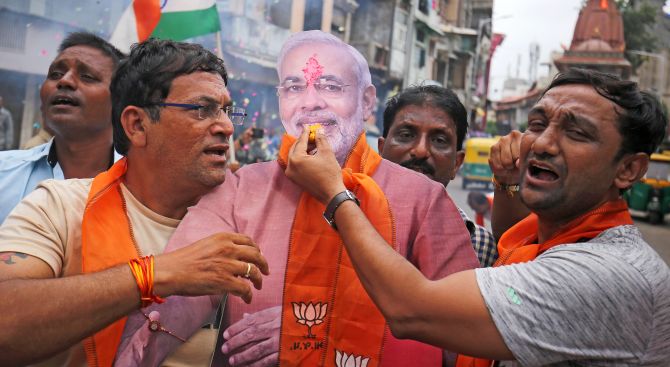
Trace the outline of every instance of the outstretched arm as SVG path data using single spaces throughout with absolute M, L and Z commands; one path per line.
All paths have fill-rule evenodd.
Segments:
M 140 293 L 129 267 L 125 264 L 99 272 L 55 279 L 52 269 L 42 260 L 25 254 L 4 252 L 0 254 L 6 260 L 0 263 L 0 314 L 12 317 L 0 317 L 0 365 L 23 365 L 42 360 L 66 349 L 132 311 L 140 306 Z M 247 262 L 253 264 L 249 279 L 258 290 L 262 285 L 261 273 L 268 273 L 267 263 L 249 237 L 235 234 L 216 234 L 174 252 L 157 256 L 155 262 L 154 293 L 162 297 L 178 294 L 196 296 L 228 292 L 240 296 L 247 302 L 251 302 L 251 286 L 248 281 L 237 276 L 246 274 Z
M 338 208 L 335 215 L 338 230 L 363 286 L 384 315 L 394 335 L 426 342 L 450 350 L 471 355 L 501 359 L 509 359 L 513 356 L 504 343 L 491 318 L 478 288 L 474 271 L 470 270 L 457 273 L 437 281 L 430 281 L 400 255 L 395 252 L 376 231 L 355 203 L 347 201 Z M 307 152 L 307 135 L 304 131 L 291 151 L 286 175 L 324 204 L 345 188 L 342 182 L 340 168 L 324 136 L 317 133 L 317 153 L 311 156 Z
M 0 263 L 0 295 L 0 313 L 6 317 L 0 317 L 0 365 L 24 365 L 44 359 L 66 349 L 139 306 L 139 292 L 128 266 L 120 266 L 97 273 L 54 279 L 51 268 L 40 259 L 22 254 L 6 252 L 0 255 L 11 260 Z

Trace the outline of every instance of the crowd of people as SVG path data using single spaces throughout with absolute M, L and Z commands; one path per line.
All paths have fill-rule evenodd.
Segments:
M 463 162 L 463 144 L 468 128 L 466 109 L 453 92 L 440 86 L 413 86 L 402 91 L 385 103 L 383 130 L 375 148 L 365 131 L 377 99 L 367 62 L 355 48 L 322 31 L 296 32 L 284 43 L 277 62 L 279 112 L 285 135 L 249 128 L 232 141 L 233 125 L 242 123 L 246 112 L 232 104 L 225 62 L 198 44 L 153 39 L 134 45 L 127 56 L 94 34 L 72 33 L 62 42 L 41 89 L 42 115 L 52 139 L 31 149 L 0 152 L 0 288 L 0 336 L 0 365 L 135 366 L 473 366 L 665 366 L 670 360 L 670 268 L 640 236 L 621 197 L 644 173 L 666 130 L 667 119 L 658 100 L 632 82 L 595 71 L 576 69 L 557 75 L 528 115 L 528 130 L 506 135 L 492 148 L 490 162 L 496 188 L 491 211 L 493 234 L 471 220 L 452 201 L 446 189 Z M 243 166 L 230 171 L 232 149 Z

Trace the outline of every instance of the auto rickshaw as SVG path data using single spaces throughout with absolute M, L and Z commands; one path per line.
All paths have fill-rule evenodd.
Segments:
M 492 172 L 489 166 L 488 161 L 491 147 L 499 140 L 499 137 L 489 138 L 481 138 L 469 138 L 464 143 L 465 156 L 462 168 L 462 186 L 465 190 L 470 184 L 477 183 L 482 184 L 487 188 L 493 189 L 491 181 L 492 176 Z
M 628 204 L 631 214 L 635 216 L 646 217 L 650 223 L 655 224 L 662 223 L 666 214 L 670 213 L 670 151 L 665 151 L 661 154 L 657 153 L 651 155 L 648 171 L 643 179 L 639 182 L 635 183 L 629 191 L 625 193 L 624 197 Z

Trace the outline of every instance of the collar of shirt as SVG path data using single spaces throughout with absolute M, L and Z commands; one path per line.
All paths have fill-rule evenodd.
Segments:
M 54 140 L 53 138 L 45 145 L 48 145 L 46 152 L 47 152 L 47 161 L 52 168 L 55 168 L 58 163 L 58 159 L 57 152 L 55 148 Z M 109 163 L 108 167 L 110 167 L 117 161 L 123 157 L 117 152 L 112 147 L 113 155 L 113 160 Z
M 64 179 L 64 175 L 55 155 L 55 149 L 51 161 L 49 156 L 52 149 L 54 140 L 52 139 L 46 143 L 27 150 L 18 150 L 4 151 L 0 152 L 0 224 L 4 219 L 22 198 L 34 190 L 37 185 L 42 181 L 48 179 Z M 114 154 L 114 161 L 119 160 L 122 156 L 115 151 Z
M 467 229 L 472 237 L 473 233 L 474 235 L 475 227 L 475 223 L 469 219 L 469 218 L 465 212 L 459 207 L 457 207 L 459 213 L 463 220 L 465 224 Z

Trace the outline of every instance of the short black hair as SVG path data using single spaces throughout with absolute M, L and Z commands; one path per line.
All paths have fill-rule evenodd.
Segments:
M 120 122 L 121 112 L 129 105 L 145 108 L 153 122 L 157 122 L 160 118 L 160 110 L 157 105 L 165 100 L 170 92 L 171 84 L 174 79 L 180 76 L 202 71 L 221 75 L 227 86 L 227 74 L 223 60 L 201 46 L 197 44 L 150 38 L 146 41 L 133 45 L 129 56 L 120 63 L 112 79 L 110 87 L 112 98 L 112 118 L 114 146 L 117 152 L 126 156 L 130 143 Z
M 74 32 L 67 35 L 66 37 L 59 46 L 58 51 L 60 53 L 69 48 L 77 46 L 87 46 L 99 50 L 113 61 L 113 65 L 116 66 L 125 56 L 124 54 L 111 44 L 98 36 L 94 34 L 86 32 Z
M 621 147 L 616 157 L 616 161 L 626 154 L 641 152 L 649 155 L 654 152 L 662 142 L 666 133 L 667 117 L 661 104 L 657 98 L 649 92 L 641 91 L 635 82 L 623 80 L 616 76 L 594 70 L 574 68 L 557 75 L 543 93 L 542 97 L 551 89 L 559 86 L 575 84 L 590 85 L 603 97 L 611 101 L 619 107 L 616 111 L 619 117 L 617 128 L 623 139 Z
M 462 151 L 462 147 L 468 127 L 467 113 L 465 108 L 455 93 L 449 89 L 434 85 L 422 85 L 418 86 L 412 86 L 402 91 L 388 100 L 386 104 L 386 108 L 383 115 L 384 124 L 383 129 L 383 137 L 386 138 L 391 128 L 396 115 L 401 109 L 408 105 L 425 106 L 429 106 L 441 109 L 454 120 L 456 126 L 457 142 L 457 149 Z

